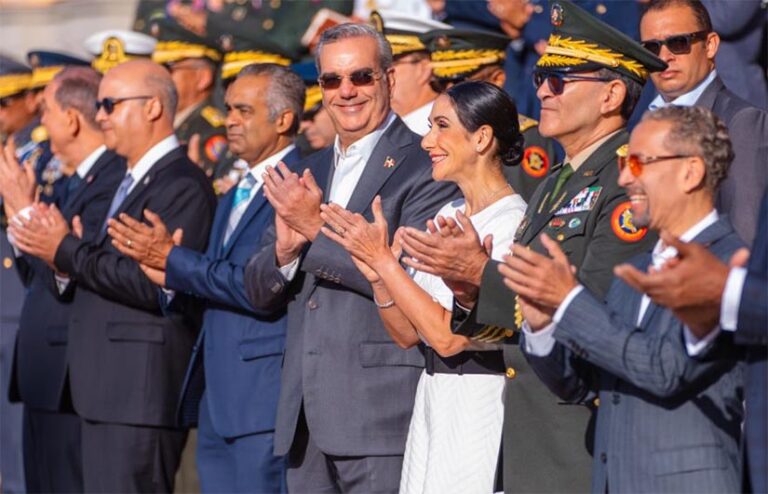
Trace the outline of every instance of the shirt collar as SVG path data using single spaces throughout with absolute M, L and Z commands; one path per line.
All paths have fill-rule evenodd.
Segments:
M 102 155 L 106 150 L 106 145 L 102 145 L 98 147 L 80 163 L 76 169 L 76 173 L 81 179 L 85 178 L 96 162 Z
M 181 111 L 176 113 L 174 119 L 174 123 L 173 125 L 174 129 L 178 129 L 191 114 L 203 105 L 206 101 L 203 101 L 197 104 L 192 105 Z
M 391 110 L 390 112 L 382 125 L 372 132 L 361 138 L 347 147 L 346 151 L 342 150 L 338 133 L 335 139 L 334 146 L 334 154 L 337 162 L 339 158 L 343 159 L 352 156 L 360 156 L 364 162 L 367 162 L 375 147 L 383 134 L 395 120 L 396 116 Z
M 134 167 L 129 170 L 134 180 L 134 184 L 139 182 L 158 160 L 173 150 L 179 147 L 179 142 L 176 135 L 172 134 L 159 142 L 147 151 L 138 161 Z
M 565 157 L 564 163 L 569 163 L 575 172 L 597 149 L 609 139 L 624 129 L 621 128 L 599 139 L 573 157 Z
M 262 176 L 266 171 L 266 167 L 275 167 L 284 157 L 295 149 L 295 144 L 290 144 L 276 153 L 265 159 L 249 169 L 247 173 L 242 176 L 244 177 L 249 174 L 255 178 L 257 183 L 263 182 Z
M 669 102 L 665 102 L 663 98 L 660 94 L 651 102 L 648 109 L 652 111 L 669 105 L 684 106 L 694 106 L 702 94 L 717 76 L 716 70 L 712 70 L 707 77 L 692 90 L 680 96 Z
M 712 209 L 706 216 L 690 228 L 679 237 L 682 242 L 690 242 L 706 229 L 718 221 L 718 214 L 716 209 Z M 659 268 L 670 259 L 677 255 L 677 250 L 671 246 L 664 246 L 661 240 L 659 240 L 653 250 L 652 255 L 652 261 L 654 266 Z

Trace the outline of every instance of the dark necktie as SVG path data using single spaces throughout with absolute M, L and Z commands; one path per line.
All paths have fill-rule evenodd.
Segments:
M 574 174 L 574 170 L 568 162 L 560 170 L 557 178 L 549 201 L 551 206 L 551 204 L 558 200 L 558 195 L 569 178 Z
M 134 180 L 132 175 L 129 172 L 122 181 L 119 186 L 110 206 L 110 208 L 102 227 L 102 231 L 106 230 L 107 226 L 107 220 L 113 216 L 120 206 L 128 194 L 128 192 Z

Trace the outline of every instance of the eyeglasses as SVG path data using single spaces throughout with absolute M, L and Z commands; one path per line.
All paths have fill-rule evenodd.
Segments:
M 581 81 L 608 82 L 614 79 L 603 77 L 596 77 L 573 74 L 569 74 L 557 72 L 535 71 L 533 75 L 533 83 L 537 91 L 546 80 L 549 90 L 555 95 L 560 95 L 563 93 L 566 82 Z
M 643 158 L 636 154 L 630 154 L 632 155 L 618 157 L 618 163 L 619 173 L 622 173 L 624 169 L 628 166 L 633 176 L 638 177 L 642 174 L 643 167 L 649 165 L 662 161 L 686 158 L 693 156 L 691 155 L 680 155 L 658 156 Z
M 105 113 L 108 115 L 112 114 L 117 104 L 121 103 L 125 101 L 143 99 L 149 99 L 154 98 L 154 96 L 150 96 L 137 96 L 118 98 L 105 97 L 105 98 L 96 101 L 95 106 L 96 110 L 98 111 L 103 108 Z
M 643 47 L 655 55 L 659 55 L 662 46 L 667 46 L 670 52 L 677 55 L 686 54 L 690 53 L 692 44 L 698 40 L 705 40 L 709 32 L 707 31 L 700 31 L 696 32 L 670 36 L 662 40 L 654 40 L 640 41 Z
M 382 75 L 372 69 L 359 69 L 346 76 L 335 74 L 323 74 L 319 76 L 318 83 L 322 89 L 337 89 L 340 87 L 344 77 L 348 77 L 350 81 L 354 86 L 358 87 L 371 85 L 376 80 L 378 80 Z

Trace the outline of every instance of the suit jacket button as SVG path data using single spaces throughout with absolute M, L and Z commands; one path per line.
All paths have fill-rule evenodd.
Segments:
M 613 393 L 612 398 L 612 402 L 614 405 L 618 405 L 620 403 L 621 399 L 620 394 L 616 393 Z
M 510 379 L 514 379 L 516 377 L 516 373 L 517 374 L 515 369 L 511 367 L 508 367 L 506 370 L 506 377 Z
M 311 299 L 312 300 L 309 300 L 308 304 L 307 304 L 310 310 L 314 310 L 318 308 L 318 305 L 316 301 Z
M 9 257 L 4 257 L 3 260 L 3 266 L 5 269 L 9 269 L 12 268 L 13 264 L 13 262 L 11 258 Z

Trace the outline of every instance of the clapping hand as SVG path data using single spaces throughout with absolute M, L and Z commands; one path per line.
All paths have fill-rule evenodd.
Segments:
M 3 199 L 7 219 L 13 218 L 18 212 L 34 203 L 37 189 L 34 169 L 32 163 L 25 163 L 22 167 L 16 158 L 16 151 L 14 142 L 11 138 L 0 154 L 0 195 Z
M 284 163 L 279 162 L 277 168 L 269 167 L 263 175 L 264 183 L 264 194 L 275 210 L 276 214 L 282 218 L 285 224 L 302 235 L 310 241 L 314 240 L 323 223 L 320 217 L 320 205 L 324 194 L 307 168 L 301 176 L 291 171 Z
M 165 224 L 157 214 L 145 208 L 144 215 L 149 225 L 136 220 L 125 213 L 121 213 L 117 219 L 112 218 L 108 220 L 108 233 L 113 238 L 112 245 L 123 254 L 150 268 L 165 271 L 167 258 L 174 246 L 179 245 L 183 234 L 182 230 L 177 229 L 172 237 Z
M 52 267 L 57 249 L 64 238 L 71 232 L 66 220 L 55 205 L 48 206 L 44 204 L 38 203 L 34 207 L 28 219 L 17 215 L 9 225 L 9 231 L 13 238 L 15 244 L 22 252 L 42 259 Z

